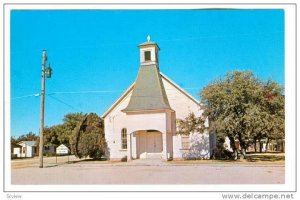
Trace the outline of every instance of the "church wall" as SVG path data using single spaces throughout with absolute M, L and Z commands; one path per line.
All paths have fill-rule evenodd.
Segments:
M 128 127 L 128 131 L 131 132 L 133 132 L 139 130 L 157 130 L 163 133 L 164 133 L 167 131 L 165 121 L 166 123 L 166 113 L 141 113 L 137 114 L 127 115 L 126 122 L 126 126 Z
M 209 135 L 207 132 L 202 133 L 204 134 L 192 133 L 190 136 L 191 139 L 190 150 L 183 155 L 184 158 L 187 159 L 208 159 L 210 158 Z
M 179 90 L 172 84 L 163 77 L 162 79 L 163 83 L 168 99 L 170 105 L 172 109 L 176 111 L 176 118 L 179 119 L 184 119 L 189 113 L 194 112 L 196 116 L 199 116 L 203 113 L 201 112 L 199 104 L 198 104 L 190 98 L 184 94 Z
M 173 134 L 175 129 L 174 128 L 175 123 L 174 122 L 175 116 L 175 112 L 167 112 L 166 115 L 166 124 L 167 130 L 166 134 L 166 139 L 167 149 L 166 147 L 167 155 L 167 159 L 169 159 L 173 157 Z
M 123 109 L 128 105 L 130 98 L 130 97 L 132 93 L 131 92 L 127 94 L 127 95 L 122 101 L 118 103 L 116 107 L 104 118 L 105 128 L 105 137 L 108 147 L 109 147 L 108 152 L 108 157 L 112 158 L 113 159 L 120 159 L 126 156 L 127 154 L 127 150 L 125 149 L 121 149 L 121 144 L 122 146 L 121 139 L 121 132 L 122 128 L 126 128 L 126 123 L 124 123 L 126 120 L 126 114 L 121 111 Z
M 197 103 L 185 94 L 183 93 L 177 88 L 167 80 L 164 77 L 162 78 L 164 86 L 171 108 L 175 111 L 176 119 L 183 119 L 193 112 L 197 116 L 201 116 L 202 112 L 198 103 Z M 181 136 L 176 134 L 176 131 L 173 130 L 173 159 L 181 159 L 187 156 L 195 156 L 209 158 L 209 134 L 199 134 L 197 133 L 190 136 L 191 149 L 188 153 L 182 149 L 182 145 Z M 204 148 L 204 150 L 200 152 L 196 152 L 196 147 Z

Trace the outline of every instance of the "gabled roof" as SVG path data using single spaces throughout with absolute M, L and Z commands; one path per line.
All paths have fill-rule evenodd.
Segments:
M 133 91 L 134 86 L 136 82 L 133 82 L 128 88 L 113 104 L 106 110 L 101 117 L 104 118 L 122 101 L 129 93 Z M 167 81 L 172 85 L 178 89 L 178 90 L 190 99 L 197 104 L 199 104 L 199 101 L 194 98 L 194 97 L 189 94 L 183 89 L 172 81 L 172 80 L 162 73 L 160 71 L 160 74 L 161 78 Z
M 197 104 L 201 105 L 200 104 L 200 102 L 192 96 L 186 91 L 174 82 L 168 77 L 164 74 L 161 72 L 160 73 L 163 79 L 165 79 L 167 81 L 176 88 L 182 93 L 193 101 Z
M 138 74 L 129 103 L 126 108 L 121 111 L 126 112 L 152 110 L 158 110 L 171 109 L 168 100 L 161 78 L 158 67 L 155 65 L 148 65 L 146 66 L 141 66 L 139 70 Z
M 17 144 L 19 144 L 23 143 L 28 146 L 36 146 L 36 142 L 34 141 L 22 141 Z
M 102 114 L 101 118 L 105 118 L 120 102 L 132 91 L 135 83 L 134 81 L 126 90 L 112 105 Z

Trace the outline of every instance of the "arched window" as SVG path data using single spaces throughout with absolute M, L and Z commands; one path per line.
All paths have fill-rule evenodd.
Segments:
M 127 129 L 125 128 L 124 127 L 121 131 L 121 148 L 123 149 L 127 149 Z

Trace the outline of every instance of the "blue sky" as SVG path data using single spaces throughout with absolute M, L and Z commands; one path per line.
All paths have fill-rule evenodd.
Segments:
M 135 79 L 139 68 L 139 52 L 137 45 L 146 41 L 147 34 L 151 35 L 151 40 L 158 43 L 161 49 L 159 55 L 161 71 L 196 98 L 199 99 L 199 91 L 213 80 L 229 71 L 236 70 L 251 70 L 260 78 L 265 80 L 271 78 L 280 84 L 284 86 L 284 10 L 109 10 L 48 10 L 17 10 L 11 12 L 11 102 L 11 128 L 13 137 L 33 131 L 38 134 L 39 128 L 40 97 L 32 95 L 40 92 L 41 78 L 41 56 L 43 48 L 47 50 L 48 60 L 54 72 L 52 78 L 46 80 L 45 125 L 50 126 L 61 123 L 64 115 L 71 112 L 94 112 L 100 115 L 130 86 Z

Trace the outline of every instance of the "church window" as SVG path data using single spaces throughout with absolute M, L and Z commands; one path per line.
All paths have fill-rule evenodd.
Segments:
M 121 131 L 121 140 L 122 144 L 121 142 L 121 148 L 123 149 L 127 149 L 127 129 L 125 128 L 124 127 Z
M 189 136 L 182 136 L 181 139 L 182 145 L 182 149 L 189 149 L 190 147 L 190 140 Z
M 151 61 L 151 51 L 145 51 L 145 61 Z

